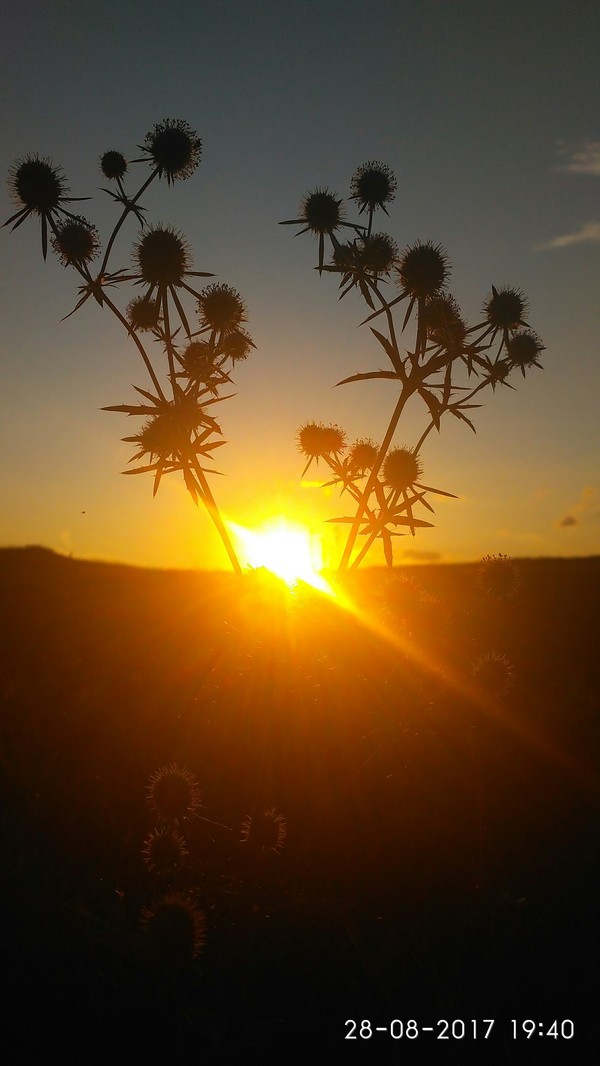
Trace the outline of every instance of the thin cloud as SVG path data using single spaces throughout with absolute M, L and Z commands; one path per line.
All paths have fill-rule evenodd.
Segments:
M 587 222 L 582 225 L 579 230 L 572 233 L 560 235 L 537 247 L 541 251 L 565 247 L 576 244 L 587 243 L 600 243 L 600 222 Z
M 441 561 L 443 557 L 441 553 L 436 551 L 429 551 L 423 550 L 409 549 L 402 552 L 402 559 L 410 559 L 416 562 L 433 563 Z
M 586 486 L 582 491 L 579 501 L 557 522 L 558 528 L 567 528 L 584 523 L 596 523 L 600 521 L 600 510 L 598 506 L 600 495 L 600 490 L 592 486 Z
M 564 171 L 573 173 L 588 174 L 600 176 L 600 141 L 585 140 L 578 148 L 568 153 L 569 157 L 567 161 L 558 168 Z M 565 153 L 564 147 L 561 152 Z

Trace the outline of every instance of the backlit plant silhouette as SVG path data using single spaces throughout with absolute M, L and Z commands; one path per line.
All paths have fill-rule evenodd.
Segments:
M 355 514 L 329 520 L 350 525 L 339 571 L 358 566 L 378 538 L 382 541 L 387 565 L 393 565 L 393 537 L 403 535 L 402 527 L 414 536 L 417 529 L 433 525 L 423 516 L 434 512 L 430 497 L 454 495 L 424 482 L 421 450 L 432 429 L 440 430 L 442 417 L 449 413 L 475 430 L 469 411 L 482 405 L 474 401 L 485 388 L 508 384 L 507 378 L 517 368 L 523 374 L 538 363 L 543 344 L 527 323 L 527 302 L 517 288 L 492 288 L 483 305 L 483 318 L 473 326 L 468 326 L 454 297 L 446 290 L 450 269 L 446 250 L 428 240 L 416 242 L 399 253 L 397 243 L 384 232 L 373 232 L 373 216 L 394 200 L 397 182 L 389 166 L 370 161 L 356 170 L 351 181 L 351 197 L 366 222 L 348 222 L 344 202 L 327 188 L 317 188 L 304 197 L 298 218 L 284 221 L 283 225 L 299 225 L 318 239 L 318 270 L 340 275 L 340 298 L 356 289 L 370 310 L 363 324 L 379 321 L 370 328 L 392 368 L 367 371 L 350 376 L 337 384 L 377 379 L 394 381 L 399 392 L 380 446 L 365 438 L 348 446 L 345 432 L 338 426 L 308 422 L 299 430 L 298 445 L 307 460 L 302 477 L 313 461 L 323 460 L 333 475 L 326 485 L 339 485 L 354 503 Z M 417 442 L 393 447 L 399 421 L 410 400 L 419 397 L 425 406 L 426 424 Z M 401 348 L 401 338 L 410 327 L 408 348 Z M 331 262 L 325 263 L 326 243 L 330 246 Z M 404 312 L 400 325 L 395 318 L 398 309 Z M 358 536 L 363 537 L 363 545 L 355 552 Z
M 201 159 L 201 140 L 185 121 L 167 119 L 153 127 L 140 146 L 142 156 L 128 162 L 118 150 L 107 150 L 100 159 L 101 173 L 114 187 L 104 190 L 122 210 L 109 238 L 98 269 L 91 266 L 100 257 L 101 243 L 97 228 L 87 219 L 64 206 L 73 202 L 62 170 L 47 159 L 31 154 L 17 161 L 10 171 L 9 187 L 18 210 L 4 224 L 17 228 L 31 215 L 41 218 L 42 256 L 47 257 L 48 242 L 61 263 L 80 275 L 79 298 L 71 314 L 79 310 L 90 297 L 116 315 L 137 347 L 151 380 L 151 390 L 135 386 L 143 401 L 103 408 L 146 419 L 137 432 L 123 439 L 137 448 L 130 462 L 143 461 L 125 474 L 153 473 L 155 494 L 164 474 L 180 471 L 194 503 L 203 502 L 217 529 L 236 573 L 242 570 L 207 479 L 214 450 L 225 443 L 211 406 L 227 397 L 221 391 L 232 384 L 231 367 L 247 357 L 254 345 L 245 329 L 246 307 L 238 292 L 229 285 L 213 283 L 198 291 L 194 279 L 214 276 L 209 271 L 193 271 L 190 247 L 182 233 L 168 225 L 147 225 L 140 197 L 154 180 L 164 178 L 169 185 L 194 173 Z M 133 269 L 111 267 L 111 258 L 116 237 L 131 215 L 142 228 L 132 253 Z M 125 181 L 133 164 L 150 165 L 150 174 L 133 195 L 126 191 Z M 125 305 L 118 306 L 117 296 L 127 284 L 142 290 Z M 156 371 L 147 340 L 158 342 L 163 350 L 162 366 Z M 193 297 L 196 322 L 188 306 Z

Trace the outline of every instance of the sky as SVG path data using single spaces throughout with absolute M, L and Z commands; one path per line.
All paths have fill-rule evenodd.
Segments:
M 421 453 L 425 481 L 459 497 L 436 504 L 435 527 L 395 541 L 397 563 L 469 561 L 500 552 L 515 557 L 591 555 L 600 551 L 600 312 L 600 131 L 597 66 L 600 43 L 600 8 L 595 0 L 506 0 L 487 4 L 472 0 L 347 0 L 227 1 L 24 0 L 3 8 L 0 76 L 3 93 L 0 172 L 7 175 L 13 160 L 36 153 L 64 167 L 73 196 L 94 196 L 80 207 L 106 240 L 116 219 L 97 161 L 108 148 L 135 159 L 146 133 L 165 117 L 185 119 L 203 140 L 202 160 L 197 172 L 185 181 L 154 183 L 143 201 L 150 221 L 180 228 L 192 246 L 194 269 L 210 271 L 243 295 L 256 351 L 235 369 L 235 396 L 219 406 L 226 445 L 218 451 L 211 485 L 225 518 L 246 527 L 280 514 L 326 533 L 324 561 L 332 563 L 341 547 L 339 528 L 322 522 L 349 512 L 337 493 L 319 488 L 320 467 L 301 480 L 303 460 L 297 445 L 298 428 L 309 420 L 337 423 L 352 439 L 381 439 L 396 401 L 397 387 L 388 381 L 335 386 L 341 377 L 383 367 L 382 350 L 362 322 L 366 309 L 354 292 L 340 302 L 335 275 L 318 276 L 316 241 L 277 222 L 297 217 L 303 195 L 323 185 L 347 199 L 354 169 L 371 159 L 390 165 L 398 180 L 395 202 L 378 222 L 403 248 L 420 239 L 444 246 L 453 267 L 449 286 L 469 323 L 477 323 L 491 286 L 515 285 L 528 297 L 530 323 L 544 342 L 543 368 L 512 379 L 515 389 L 485 390 L 485 406 L 475 413 L 477 436 L 457 422 L 429 435 Z M 132 419 L 100 408 L 133 401 L 133 386 L 149 387 L 146 369 L 122 326 L 92 301 L 63 322 L 76 301 L 77 275 L 40 251 L 39 220 L 29 218 L 19 230 L 0 229 L 0 491 L 0 545 L 41 544 L 73 556 L 159 567 L 227 568 L 227 558 L 209 516 L 195 508 L 177 474 L 165 478 L 154 500 L 149 476 L 121 477 L 132 451 L 120 438 L 137 431 Z M 415 403 L 398 426 L 395 444 L 412 448 L 425 426 L 423 407 Z M 113 266 L 129 267 L 140 226 L 130 217 L 116 244 Z M 5 186 L 2 221 L 17 210 Z M 135 192 L 146 172 L 138 166 L 129 189 Z

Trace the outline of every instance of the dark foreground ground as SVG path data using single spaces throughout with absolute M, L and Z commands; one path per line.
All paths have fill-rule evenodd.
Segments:
M 4 1043 L 17 1036 L 6 1062 L 135 1062 L 167 1055 L 173 1063 L 284 1061 L 449 1063 L 563 1063 L 584 1066 L 600 1061 L 598 1010 L 599 649 L 600 559 L 520 561 L 517 594 L 503 599 L 481 587 L 476 566 L 429 567 L 410 572 L 414 581 L 367 571 L 350 590 L 364 612 L 358 619 L 305 593 L 292 604 L 253 578 L 241 590 L 229 576 L 155 572 L 70 560 L 40 549 L 0 550 L 0 740 L 2 864 L 1 1014 Z M 195 775 L 203 804 L 177 824 L 161 821 L 146 799 L 151 775 L 170 763 Z M 187 853 L 182 865 L 163 873 L 149 870 L 142 849 L 154 829 L 181 834 Z M 156 912 L 170 892 L 182 921 L 157 938 Z M 204 926 L 204 942 L 194 959 L 186 959 L 190 917 Z M 278 813 L 286 818 L 287 838 L 277 843 Z M 535 1021 L 535 1036 L 527 1039 L 521 1022 Z

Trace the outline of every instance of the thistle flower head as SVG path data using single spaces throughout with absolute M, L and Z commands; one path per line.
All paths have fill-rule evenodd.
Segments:
M 335 231 L 343 222 L 342 202 L 327 188 L 318 188 L 306 195 L 302 202 L 300 211 L 301 221 L 305 222 L 308 229 L 316 235 L 321 235 Z
M 501 554 L 496 555 L 492 554 L 483 557 L 477 576 L 479 588 L 488 595 L 497 599 L 508 599 L 515 595 L 518 589 L 520 581 L 518 566 L 509 556 Z
M 425 242 L 418 242 L 406 249 L 401 258 L 398 267 L 400 282 L 404 290 L 412 296 L 419 298 L 431 298 L 439 293 L 445 286 L 449 273 L 449 262 L 447 254 L 439 245 L 435 245 L 430 241 Z
M 521 325 L 525 325 L 524 318 L 527 313 L 527 304 L 523 294 L 520 290 L 507 287 L 497 289 L 492 285 L 492 291 L 485 303 L 483 309 L 487 323 L 495 329 L 510 330 L 514 331 Z
M 127 171 L 127 162 L 122 154 L 115 150 L 110 150 L 102 154 L 100 161 L 100 165 L 103 175 L 109 180 L 122 179 Z
M 397 183 L 394 173 L 387 165 L 373 161 L 360 166 L 355 172 L 351 180 L 351 198 L 357 201 L 360 206 L 360 214 L 366 209 L 373 210 L 380 207 L 385 209 L 385 204 L 394 200 Z
M 248 334 L 241 330 L 236 330 L 225 335 L 222 340 L 220 347 L 226 358 L 230 358 L 233 363 L 245 360 L 254 346 L 254 344 Z
M 298 436 L 298 445 L 300 450 L 308 458 L 312 460 L 329 455 L 336 455 L 343 451 L 346 445 L 346 434 L 336 425 L 325 426 L 321 423 L 310 422 L 301 427 Z
M 137 444 L 139 451 L 135 458 L 140 458 L 146 454 L 153 460 L 164 462 L 177 461 L 183 446 L 189 441 L 191 433 L 203 424 L 202 412 L 193 397 L 183 397 L 178 404 L 169 401 L 156 415 L 150 416 L 136 435 L 122 439 Z
M 145 946 L 151 959 L 155 964 L 165 968 L 169 971 L 177 970 L 191 963 L 200 953 L 206 939 L 206 917 L 204 913 L 190 897 L 182 892 L 170 891 L 149 906 L 142 908 L 141 921 L 145 937 Z
M 515 673 L 513 665 L 507 656 L 493 652 L 481 654 L 474 662 L 472 666 L 472 672 L 478 683 L 488 695 L 498 697 L 511 688 L 515 680 Z
M 385 484 L 396 490 L 404 491 L 414 484 L 422 474 L 422 467 L 416 455 L 409 449 L 401 447 L 390 451 L 384 461 L 383 468 L 383 479 Z
M 537 360 L 540 353 L 544 350 L 544 346 L 536 333 L 531 330 L 520 330 L 508 338 L 506 345 L 508 356 L 512 365 L 518 367 L 524 372 L 525 368 L 540 365 Z
M 334 266 L 346 272 L 352 271 L 355 267 L 356 263 L 356 248 L 354 244 L 350 242 L 342 244 L 338 244 L 334 247 L 332 257 Z
M 378 452 L 377 445 L 370 439 L 359 439 L 351 447 L 348 456 L 348 462 L 351 470 L 357 474 L 363 474 L 372 468 L 376 460 Z
M 157 814 L 161 821 L 173 823 L 178 823 L 194 813 L 201 805 L 201 796 L 197 780 L 189 770 L 179 767 L 175 762 L 161 768 L 152 775 L 148 784 L 146 796 L 151 809 Z
M 162 289 L 175 285 L 180 285 L 185 274 L 191 266 L 191 257 L 188 243 L 181 233 L 169 226 L 158 225 L 143 232 L 138 243 L 134 248 L 133 257 L 139 268 L 141 279 L 152 287 L 157 286 Z
M 357 258 L 363 270 L 376 276 L 389 273 L 398 257 L 398 247 L 395 241 L 385 233 L 377 233 L 361 239 L 357 243 Z
M 142 850 L 142 857 L 151 873 L 173 873 L 183 865 L 188 857 L 189 853 L 185 839 L 178 831 L 167 826 L 163 826 L 153 830 L 146 838 Z
M 280 853 L 287 837 L 287 819 L 273 807 L 265 807 L 261 813 L 248 815 L 244 820 L 241 827 L 241 837 L 240 841 L 248 851 L 254 854 L 264 854 L 269 851 L 276 853 Z
M 11 195 L 17 206 L 40 215 L 47 215 L 56 211 L 68 190 L 63 172 L 47 158 L 41 158 L 37 155 L 30 155 L 15 162 L 9 173 L 9 187 Z
M 176 179 L 186 179 L 194 172 L 200 161 L 202 141 L 184 120 L 167 119 L 155 126 L 146 136 L 142 148 L 147 154 L 158 169 L 159 176 L 166 176 L 168 183 L 172 183 Z
M 141 296 L 133 299 L 128 305 L 126 309 L 126 316 L 133 329 L 144 332 L 154 330 L 158 324 L 159 316 L 156 300 Z
M 94 225 L 82 216 L 71 216 L 59 221 L 56 225 L 56 232 L 52 235 L 51 242 L 54 250 L 64 265 L 79 265 L 91 262 L 98 254 L 100 247 L 99 235 Z
M 240 294 L 231 286 L 224 284 L 210 284 L 200 294 L 198 308 L 201 325 L 226 334 L 235 331 L 242 322 L 246 320 L 246 309 Z

